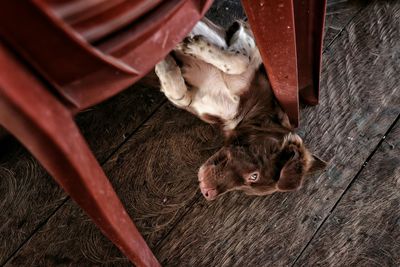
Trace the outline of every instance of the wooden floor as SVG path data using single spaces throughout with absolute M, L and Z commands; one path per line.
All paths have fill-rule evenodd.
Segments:
M 202 162 L 219 147 L 220 139 L 215 129 L 169 104 L 158 90 L 135 86 L 114 98 L 79 115 L 77 121 L 88 141 L 130 213 L 160 262 L 167 266 L 400 266 L 400 1 L 329 1 L 321 82 L 321 105 L 302 108 L 299 133 L 316 154 L 331 162 L 324 173 L 308 178 L 303 189 L 295 193 L 281 193 L 263 197 L 250 197 L 237 192 L 232 192 L 213 202 L 206 202 L 199 193 L 196 172 Z M 86 215 L 69 198 L 33 158 L 12 137 L 7 137 L 0 145 L 0 266 L 130 266 L 129 262 L 120 253 L 93 225 Z M 243 16 L 237 1 L 216 1 L 208 16 L 222 24 Z

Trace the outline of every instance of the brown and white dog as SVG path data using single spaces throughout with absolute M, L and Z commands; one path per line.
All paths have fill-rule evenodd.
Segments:
M 197 24 L 189 36 L 177 46 L 173 53 L 157 64 L 155 70 L 161 84 L 161 89 L 169 100 L 177 106 L 191 112 L 207 123 L 220 124 L 225 137 L 225 145 L 201 166 L 198 175 L 201 192 L 207 200 L 212 200 L 224 192 L 235 190 L 241 190 L 250 195 L 264 195 L 279 191 L 289 191 L 297 189 L 302 185 L 303 177 L 308 174 L 325 168 L 326 163 L 310 153 L 305 147 L 300 137 L 294 133 L 287 116 L 276 101 L 271 90 L 254 38 L 246 23 L 237 21 L 226 31 L 205 19 Z

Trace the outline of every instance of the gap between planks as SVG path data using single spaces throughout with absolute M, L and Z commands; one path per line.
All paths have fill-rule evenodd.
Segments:
M 315 231 L 309 240 L 306 244 L 302 249 L 292 264 L 291 267 L 293 267 L 297 262 L 303 254 L 304 252 L 318 233 L 327 220 L 329 219 L 333 212 L 339 204 L 344 196 L 362 172 L 367 165 L 368 163 L 371 159 L 376 153 L 389 134 L 395 126 L 399 120 L 400 118 L 400 114 L 399 114 L 392 124 L 389 127 L 376 146 L 364 162 L 358 171 L 349 183 L 338 199 L 330 210 L 328 214 L 320 224 Z

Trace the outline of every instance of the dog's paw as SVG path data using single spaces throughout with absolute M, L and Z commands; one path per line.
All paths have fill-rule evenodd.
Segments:
M 178 67 L 174 59 L 169 55 L 167 55 L 163 60 L 156 64 L 155 69 L 155 73 L 156 73 L 158 77 L 162 76 L 169 72 L 174 71 L 178 71 Z
M 178 43 L 177 49 L 181 51 L 183 53 L 187 55 L 196 56 L 206 51 L 206 49 L 211 47 L 211 45 L 204 36 L 200 35 L 196 35 L 191 37 L 192 36 L 186 37 L 179 45 Z

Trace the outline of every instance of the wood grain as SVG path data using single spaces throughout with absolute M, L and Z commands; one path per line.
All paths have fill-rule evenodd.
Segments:
M 221 144 L 216 129 L 206 124 L 187 112 L 176 108 L 169 104 L 160 109 L 104 166 L 105 170 L 130 214 L 152 248 L 158 240 L 167 233 L 177 218 L 181 216 L 185 206 L 189 206 L 197 193 L 197 171 L 201 163 L 205 161 Z M 70 264 L 74 266 L 86 266 L 94 264 L 100 264 L 108 266 L 124 266 L 129 264 L 116 248 L 100 233 L 78 206 L 69 200 L 30 241 L 19 252 L 7 266 L 52 266 L 58 264 Z M 31 255 L 36 255 L 32 260 Z
M 371 159 L 351 186 L 315 237 L 299 259 L 295 266 L 400 266 L 400 121 L 398 121 L 378 150 Z
M 328 170 L 321 175 L 310 178 L 303 189 L 293 194 L 277 194 L 263 198 L 254 198 L 232 193 L 212 203 L 206 203 L 202 200 L 194 205 L 187 214 L 154 252 L 165 266 L 286 266 L 292 264 L 363 164 L 365 160 L 378 144 L 380 139 L 400 112 L 400 108 L 398 50 L 400 29 L 398 20 L 400 4 L 388 1 L 377 1 L 367 7 L 352 21 L 332 46 L 330 52 L 324 56 L 321 90 L 321 102 L 319 106 L 303 110 L 302 121 L 303 128 L 299 130 L 309 145 L 323 158 L 331 161 Z
M 33 157 L 14 140 L 10 135 L 1 141 L 0 156 L 0 265 L 28 238 L 34 233 L 36 228 L 41 226 L 66 199 L 66 195 Z M 164 99 L 159 91 L 138 86 L 134 86 L 116 97 L 102 104 L 84 112 L 77 117 L 78 124 L 82 126 L 82 130 L 99 161 L 103 161 L 142 123 Z
M 326 49 L 336 37 L 338 37 L 347 24 L 353 19 L 356 14 L 366 7 L 369 2 L 372 2 L 368 0 L 328 0 L 327 5 L 326 15 L 326 19 L 325 24 L 326 24 L 324 36 L 324 48 Z
M 100 162 L 104 162 L 117 147 L 128 139 L 129 137 L 143 121 L 149 118 L 159 107 L 166 100 L 157 87 L 151 88 L 142 86 L 138 84 L 129 89 L 120 96 L 118 95 L 101 105 L 94 106 L 85 112 L 78 115 L 77 122 L 81 129 L 83 134 L 87 140 L 90 147 Z

